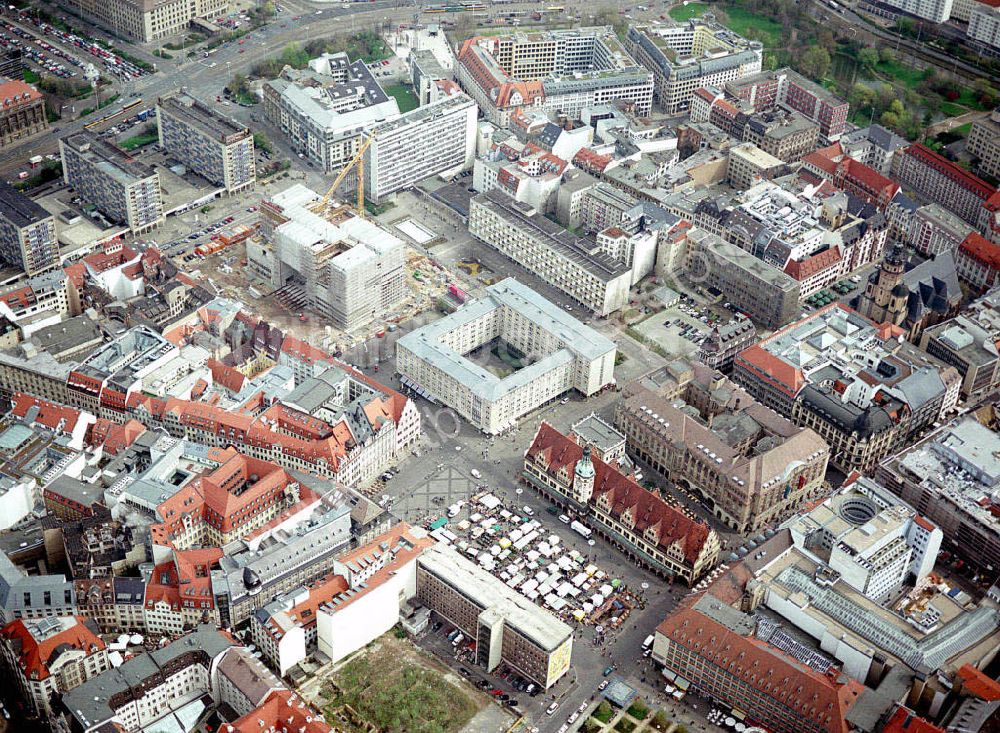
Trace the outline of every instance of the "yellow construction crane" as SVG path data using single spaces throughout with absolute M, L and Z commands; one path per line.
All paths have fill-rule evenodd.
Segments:
M 324 211 L 330 199 L 352 168 L 356 167 L 357 183 L 357 214 L 364 219 L 366 213 L 364 203 L 364 172 L 363 165 L 365 153 L 376 137 L 373 132 L 362 144 L 355 155 L 342 169 L 335 179 L 326 193 L 313 209 L 316 214 Z

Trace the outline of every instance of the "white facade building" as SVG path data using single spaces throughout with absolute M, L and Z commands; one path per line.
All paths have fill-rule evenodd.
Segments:
M 1000 7 L 977 3 L 971 12 L 967 32 L 968 38 L 985 47 L 992 54 L 1000 53 Z
M 886 0 L 886 4 L 914 16 L 936 23 L 944 23 L 951 17 L 953 0 Z
M 870 479 L 859 479 L 844 491 L 831 497 L 811 510 L 788 521 L 784 526 L 790 529 L 794 545 L 822 563 L 840 579 L 876 603 L 886 603 L 896 595 L 911 575 L 918 585 L 932 569 L 944 536 L 940 529 Z
M 374 128 L 374 137 L 365 157 L 365 174 L 366 196 L 377 205 L 387 196 L 435 175 L 451 175 L 471 168 L 475 155 L 478 108 L 471 98 L 459 92 L 408 112 L 397 119 Z
M 517 202 L 497 189 L 471 199 L 469 215 L 469 231 L 474 236 L 564 292 L 586 308 L 601 316 L 607 316 L 628 304 L 632 276 L 630 268 L 599 251 L 595 252 L 589 242 L 579 239 L 529 206 Z
M 615 344 L 515 280 L 510 278 L 487 288 L 487 297 L 471 302 L 452 315 L 403 336 L 396 343 L 397 365 L 403 384 L 431 399 L 453 408 L 473 425 L 489 435 L 512 428 L 520 417 L 573 388 L 588 396 L 614 382 Z M 493 364 L 476 364 L 468 355 L 477 351 L 476 359 L 489 362 L 494 351 L 506 372 L 512 365 L 516 371 L 503 378 L 490 368 Z

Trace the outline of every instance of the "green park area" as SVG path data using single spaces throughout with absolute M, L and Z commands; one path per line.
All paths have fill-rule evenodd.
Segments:
M 400 113 L 405 113 L 419 107 L 419 102 L 410 85 L 397 84 L 393 84 L 383 87 L 386 93 L 396 99 Z
M 781 24 L 773 19 L 740 6 L 723 4 L 717 5 L 710 5 L 706 3 L 690 2 L 688 4 L 675 7 L 669 11 L 669 15 L 675 20 L 681 21 L 700 16 L 706 12 L 716 12 L 722 10 L 727 18 L 727 26 L 740 35 L 764 42 L 765 48 L 774 48 L 780 45 L 782 41 L 783 31 Z
M 451 680 L 446 670 L 435 660 L 417 650 L 407 639 L 401 639 L 392 634 L 386 634 L 331 675 L 330 683 L 322 695 L 329 701 L 323 708 L 325 719 L 340 730 L 361 733 L 368 730 L 403 731 L 410 733 L 453 733 L 462 729 L 481 707 L 460 680 Z

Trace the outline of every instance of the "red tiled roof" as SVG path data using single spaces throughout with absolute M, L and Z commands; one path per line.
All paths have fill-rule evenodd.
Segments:
M 257 708 L 230 724 L 223 723 L 219 728 L 219 733 L 260 733 L 264 731 L 272 731 L 290 733 L 330 733 L 331 727 L 322 718 L 318 712 L 314 710 L 303 700 L 289 689 L 273 690 Z
M 174 550 L 172 559 L 155 566 L 146 588 L 144 603 L 147 608 L 151 608 L 160 601 L 165 601 L 178 610 L 188 602 L 194 603 L 190 607 L 196 609 L 214 609 L 214 596 L 211 583 L 211 570 L 216 567 L 223 553 L 221 548 L 211 547 L 178 551 Z
M 56 403 L 51 402 L 16 391 L 12 396 L 11 413 L 19 418 L 24 418 L 31 407 L 37 407 L 39 411 L 33 422 L 54 430 L 62 424 L 62 431 L 71 432 L 82 415 L 79 410 Z
M 975 193 L 985 200 L 990 198 L 996 190 L 984 181 L 920 143 L 914 143 L 901 152 L 905 155 L 909 155 L 937 168 L 946 170 L 949 177 Z
M 693 655 L 711 660 L 711 667 L 720 668 L 799 717 L 806 719 L 830 733 L 847 733 L 851 728 L 845 717 L 864 689 L 863 685 L 834 669 L 828 674 L 820 673 L 751 635 L 744 636 L 695 609 L 695 600 L 707 594 L 702 593 L 687 597 L 679 608 L 658 625 L 657 632 L 668 638 L 672 644 L 691 650 Z M 726 700 L 728 704 L 749 706 L 750 700 Z M 713 586 L 708 592 L 714 598 Z M 690 680 L 697 684 L 699 679 Z
M 665 549 L 679 544 L 686 561 L 693 565 L 701 554 L 710 535 L 710 528 L 706 524 L 693 520 L 597 457 L 591 456 L 595 471 L 594 488 L 591 504 L 606 499 L 610 506 L 610 513 L 621 519 L 624 513 L 633 517 L 635 533 L 641 535 L 650 530 L 655 534 L 657 543 Z M 583 457 L 583 448 L 571 438 L 564 435 L 546 422 L 542 422 L 526 455 L 533 460 L 543 459 L 549 473 L 556 475 L 563 469 L 568 469 L 569 480 L 572 482 L 576 464 Z
M 33 87 L 22 81 L 18 80 L 7 80 L 0 84 L 0 103 L 4 108 L 17 106 L 26 102 L 32 102 L 35 100 L 40 99 L 43 95 Z M 9 104 L 6 100 L 10 100 Z
M 786 266 L 785 273 L 797 280 L 802 281 L 830 267 L 836 266 L 842 258 L 839 248 L 835 246 L 800 261 L 790 260 Z
M 755 367 L 757 372 L 767 376 L 772 384 L 790 396 L 794 396 L 805 384 L 805 379 L 801 369 L 770 353 L 758 343 L 737 354 L 737 359 Z
M 959 668 L 957 673 L 963 684 L 963 689 L 987 702 L 1000 701 L 1000 682 L 989 677 L 981 671 L 967 663 Z
M 86 265 L 81 262 L 76 262 L 64 268 L 64 272 L 73 284 L 79 289 L 84 286 L 86 270 Z
M 94 631 L 86 625 L 86 620 L 81 616 L 76 616 L 74 625 L 68 629 L 56 633 L 38 642 L 22 619 L 18 619 L 8 624 L 0 630 L 0 634 L 4 639 L 20 641 L 18 663 L 24 676 L 29 679 L 44 680 L 50 676 L 49 665 L 64 651 L 68 648 L 84 651 L 88 655 L 105 649 L 106 645 Z
M 600 154 L 593 150 L 588 148 L 581 148 L 575 155 L 572 162 L 578 167 L 585 170 L 599 173 L 604 171 L 613 159 L 613 156 Z
M 970 232 L 959 247 L 959 252 L 992 269 L 1000 269 L 1000 245 L 991 242 L 977 232 Z
M 213 381 L 233 393 L 238 394 L 243 388 L 246 382 L 246 377 L 240 372 L 234 368 L 225 364 L 217 359 L 212 358 L 208 360 L 207 364 L 212 374 Z
M 134 419 L 130 419 L 123 424 L 119 424 L 104 418 L 99 418 L 92 427 L 88 443 L 92 447 L 103 446 L 105 454 L 115 455 L 132 444 L 138 437 L 146 431 L 145 425 Z
M 943 733 L 944 729 L 934 725 L 905 708 L 901 706 L 899 706 L 883 727 L 881 733 Z

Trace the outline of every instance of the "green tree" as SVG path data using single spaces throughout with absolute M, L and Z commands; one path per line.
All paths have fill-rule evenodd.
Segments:
M 272 145 L 265 132 L 258 131 L 253 133 L 253 140 L 255 148 L 270 154 L 273 150 Z
M 887 46 L 883 46 L 883 47 L 879 49 L 879 57 L 881 62 L 886 63 L 890 63 L 895 61 L 895 55 L 892 49 Z
M 901 35 L 908 36 L 913 36 L 916 28 L 915 22 L 911 18 L 900 16 L 896 22 L 896 29 Z
M 879 62 L 879 52 L 877 49 L 870 47 L 864 47 L 858 54 L 858 60 L 862 67 L 867 70 L 873 70 Z
M 898 116 L 902 116 L 905 110 L 903 104 L 898 98 L 891 101 L 888 107 L 887 112 L 894 114 Z
M 852 88 L 848 96 L 848 101 L 852 109 L 864 109 L 872 107 L 877 103 L 878 98 L 876 92 L 870 87 L 864 84 L 857 83 Z
M 811 46 L 802 54 L 799 60 L 799 68 L 800 72 L 815 80 L 820 80 L 828 74 L 831 63 L 831 59 L 829 53 L 824 49 L 818 46 Z
M 892 112 L 887 110 L 880 116 L 880 123 L 885 127 L 894 130 L 900 125 L 900 119 L 898 115 Z

